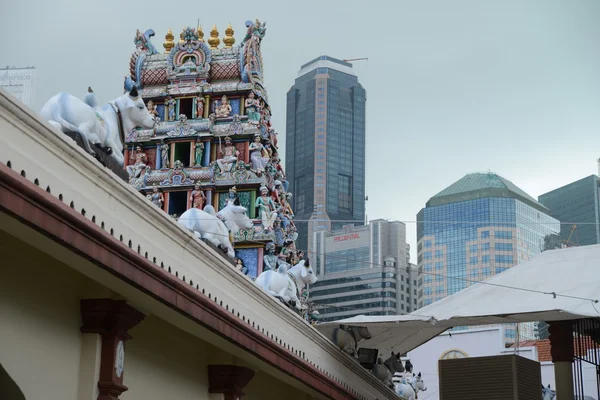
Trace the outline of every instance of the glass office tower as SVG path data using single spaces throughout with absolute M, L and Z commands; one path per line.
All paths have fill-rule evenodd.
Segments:
M 540 253 L 543 249 L 545 235 L 559 233 L 560 222 L 551 216 L 547 208 L 509 181 L 493 173 L 475 173 L 467 175 L 430 199 L 417 216 L 418 265 L 423 268 L 423 286 L 422 305 L 427 305 L 459 291 L 474 283 L 484 280 Z M 509 337 L 515 334 L 514 327 L 507 327 L 505 334 Z
M 302 66 L 297 79 L 287 95 L 286 155 L 285 159 L 287 179 L 290 183 L 290 191 L 294 193 L 293 208 L 299 235 L 297 243 L 299 248 L 308 250 L 310 254 L 314 254 L 313 231 L 336 230 L 349 223 L 360 225 L 365 219 L 365 112 L 366 92 L 360 84 L 349 63 L 326 56 L 322 56 Z
M 550 209 L 552 216 L 556 218 L 562 223 L 560 234 L 561 239 L 569 245 L 591 245 L 600 243 L 600 189 L 599 178 L 595 175 L 591 175 L 542 195 L 538 198 L 540 202 Z

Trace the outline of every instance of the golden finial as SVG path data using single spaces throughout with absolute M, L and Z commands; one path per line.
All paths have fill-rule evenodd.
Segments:
M 179 43 L 181 44 L 185 43 L 184 37 L 184 33 L 186 28 L 184 27 L 181 33 L 180 34 L 180 39 Z
M 235 43 L 234 32 L 233 28 L 232 27 L 230 23 L 228 27 L 225 31 L 225 37 L 223 40 L 224 45 L 225 44 L 224 48 L 232 48 L 233 44 Z
M 175 45 L 174 40 L 174 36 L 171 29 L 169 29 L 167 34 L 165 36 L 165 40 L 163 44 L 166 53 L 169 53 L 171 50 Z
M 202 29 L 201 25 L 198 25 L 197 32 L 198 36 L 198 40 L 201 42 L 204 42 L 204 33 Z
M 217 49 L 220 43 L 219 34 L 216 25 L 213 25 L 213 27 L 210 33 L 210 37 L 208 40 L 209 45 L 211 50 Z

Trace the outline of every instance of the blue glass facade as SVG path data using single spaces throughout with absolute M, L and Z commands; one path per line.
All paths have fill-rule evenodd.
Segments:
M 462 290 L 474 282 L 481 281 L 541 252 L 544 244 L 544 236 L 560 231 L 559 222 L 544 212 L 543 208 L 506 193 L 504 197 L 485 197 L 473 190 L 462 197 L 462 201 L 449 202 L 445 204 L 429 205 L 420 211 L 417 217 L 418 265 L 423 268 L 423 305 L 427 305 L 442 298 Z

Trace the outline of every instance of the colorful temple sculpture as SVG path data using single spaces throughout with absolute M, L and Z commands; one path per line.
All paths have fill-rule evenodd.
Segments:
M 299 260 L 294 246 L 297 236 L 285 174 L 281 166 L 277 146 L 277 134 L 271 126 L 271 111 L 266 90 L 263 83 L 263 63 L 261 53 L 261 42 L 266 32 L 265 23 L 246 21 L 247 32 L 239 46 L 235 46 L 234 32 L 231 26 L 226 29 L 222 48 L 217 28 L 213 27 L 206 42 L 201 28 L 184 28 L 177 43 L 171 30 L 165 35 L 164 52 L 159 52 L 150 40 L 155 31 L 137 32 L 134 40 L 136 47 L 130 61 L 130 76 L 125 78 L 125 91 L 137 88 L 156 124 L 152 129 L 134 129 L 125 135 L 125 167 L 129 173 L 129 181 L 136 189 L 145 194 L 155 205 L 176 218 L 191 208 L 218 212 L 229 204 L 245 207 L 254 227 L 232 231 L 236 266 L 255 279 L 263 270 L 274 268 L 264 252 L 267 243 L 270 255 L 276 254 L 279 261 L 295 265 Z

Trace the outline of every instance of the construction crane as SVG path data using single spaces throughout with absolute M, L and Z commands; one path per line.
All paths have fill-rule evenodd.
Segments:
M 342 60 L 345 62 L 358 61 L 364 60 L 368 60 L 368 58 L 355 58 L 351 59 L 346 59 Z
M 573 224 L 575 225 L 572 225 L 570 233 L 566 241 L 565 240 L 565 244 L 568 248 L 569 247 L 569 243 L 571 238 L 573 234 L 576 230 L 577 229 L 577 225 Z

